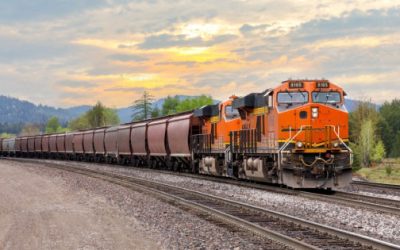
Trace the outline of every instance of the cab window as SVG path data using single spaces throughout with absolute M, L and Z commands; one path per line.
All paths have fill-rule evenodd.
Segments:
M 233 108 L 231 105 L 229 105 L 225 107 L 225 116 L 227 120 L 230 120 L 235 119 L 240 117 L 240 114 L 238 110 Z
M 338 92 L 330 91 L 332 92 L 313 92 L 312 94 L 312 98 L 314 103 L 335 104 L 337 104 L 341 102 L 341 94 Z
M 308 92 L 280 92 L 282 93 L 278 93 L 278 97 L 277 98 L 278 104 L 303 104 L 308 102 L 309 95 L 308 97 Z

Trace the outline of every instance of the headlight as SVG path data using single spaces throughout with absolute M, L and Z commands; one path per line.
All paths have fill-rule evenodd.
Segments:
M 296 143 L 297 148 L 301 148 L 305 145 L 303 143 L 299 141 L 299 142 Z
M 337 148 L 341 145 L 340 144 L 339 142 L 335 142 L 331 145 L 335 148 Z
M 312 108 L 312 118 L 318 118 L 319 112 L 319 108 Z

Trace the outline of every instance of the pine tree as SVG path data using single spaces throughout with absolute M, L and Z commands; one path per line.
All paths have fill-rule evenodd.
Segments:
M 145 91 L 144 92 L 141 98 L 134 101 L 133 105 L 131 106 L 132 112 L 133 110 L 132 116 L 132 120 L 141 120 L 150 118 L 152 111 L 152 103 L 154 99 L 152 95 L 149 92 Z

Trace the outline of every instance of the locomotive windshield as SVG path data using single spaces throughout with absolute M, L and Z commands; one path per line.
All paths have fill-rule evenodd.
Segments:
M 278 93 L 278 103 L 281 104 L 303 104 L 308 102 L 308 92 L 280 92 L 282 93 Z
M 230 120 L 240 117 L 240 113 L 239 113 L 238 109 L 233 108 L 231 105 L 225 107 L 225 116 L 227 120 Z
M 341 94 L 338 92 L 334 92 L 330 91 L 332 92 L 313 92 L 312 94 L 313 102 L 316 103 L 335 104 L 340 103 L 341 101 Z

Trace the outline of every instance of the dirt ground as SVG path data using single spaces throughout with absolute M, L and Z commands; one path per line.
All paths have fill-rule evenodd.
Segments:
M 72 192 L 45 176 L 41 176 L 15 163 L 0 160 L 0 249 L 160 249 L 159 244 L 150 238 L 134 218 L 126 218 L 121 211 L 107 202 L 102 196 L 88 195 L 78 190 Z

